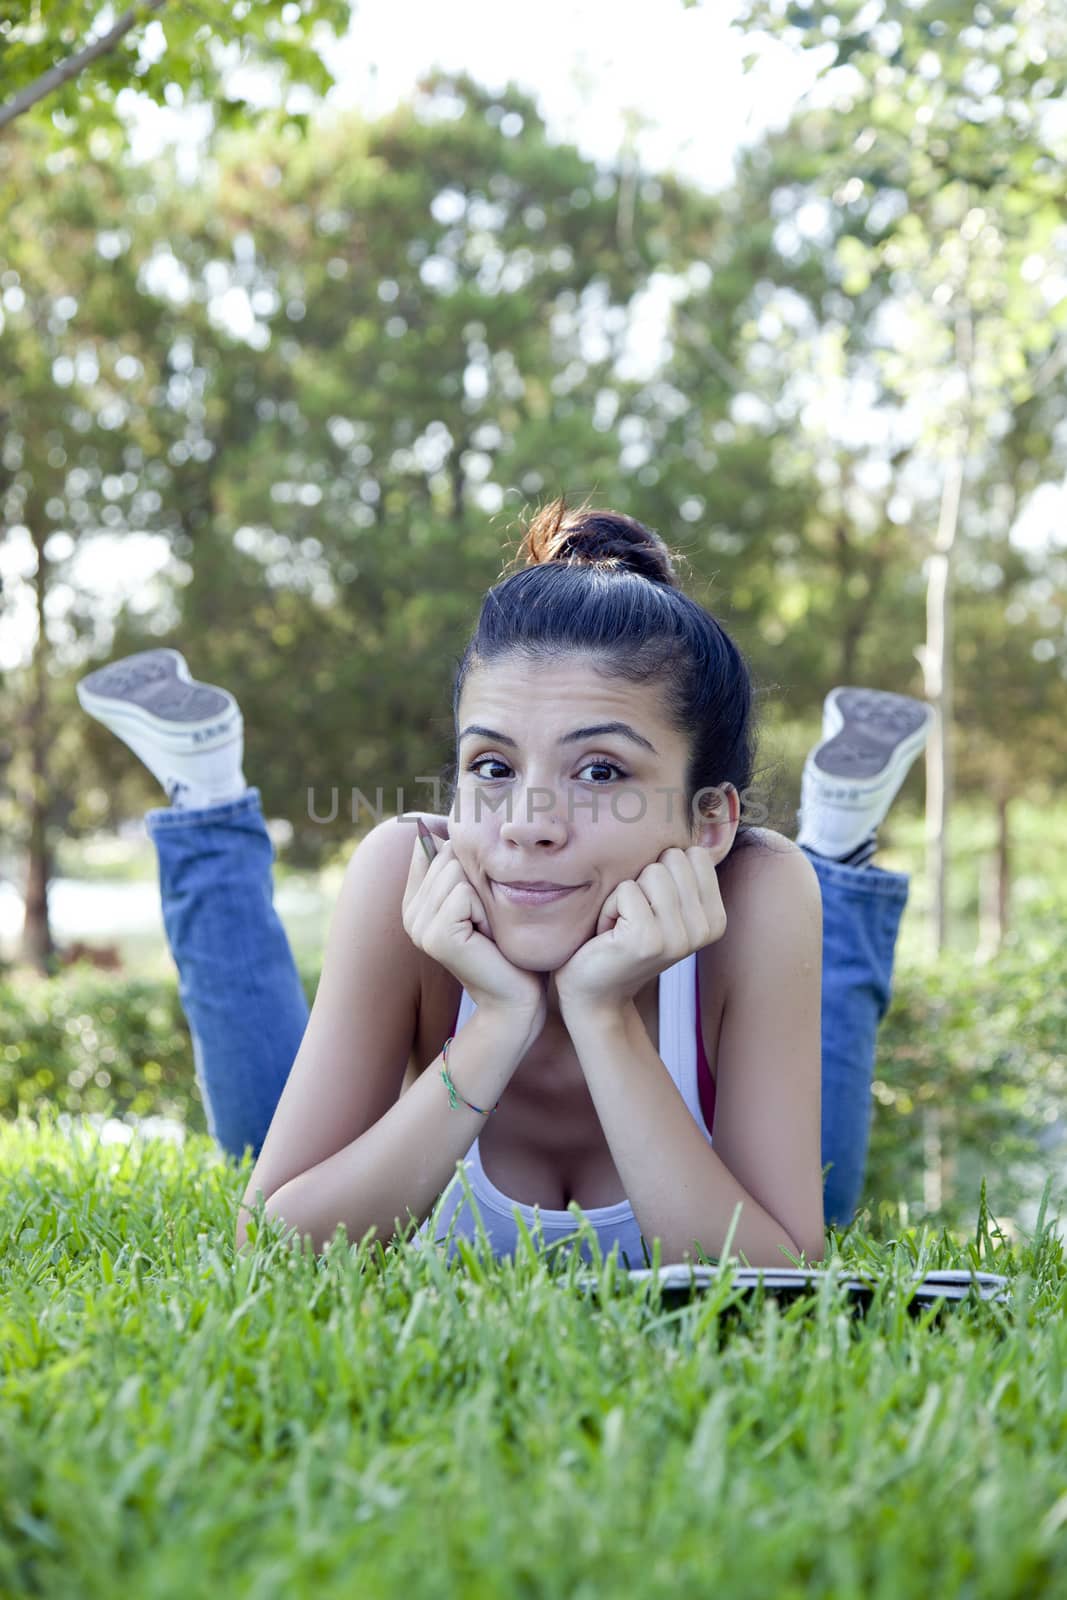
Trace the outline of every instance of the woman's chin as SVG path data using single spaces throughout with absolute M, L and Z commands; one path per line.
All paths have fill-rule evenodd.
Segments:
M 541 972 L 554 972 L 567 962 L 586 941 L 587 936 L 580 932 L 571 932 L 563 936 L 557 931 L 526 928 L 522 929 L 494 930 L 494 939 L 506 959 L 520 969 Z

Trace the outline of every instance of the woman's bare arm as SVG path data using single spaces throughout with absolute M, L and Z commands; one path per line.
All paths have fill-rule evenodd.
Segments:
M 440 1078 L 440 1056 L 387 1113 L 344 1148 L 282 1186 L 266 1201 L 265 1214 L 278 1217 L 311 1239 L 315 1252 L 323 1251 L 341 1222 L 351 1243 L 356 1243 L 373 1227 L 383 1245 L 403 1233 L 413 1217 L 420 1224 L 429 1213 L 482 1128 L 486 1118 L 461 1101 L 451 1108 L 447 1087 Z M 460 1030 L 449 1050 L 449 1071 L 462 1095 L 484 1109 L 494 1105 L 528 1048 L 528 1020 L 512 1027 L 506 1017 L 476 1012 Z
M 403 897 L 411 860 L 414 825 L 391 819 L 372 830 L 350 859 L 331 925 L 318 989 L 306 1032 L 240 1205 L 235 1234 L 238 1249 L 246 1244 L 248 1211 L 262 1193 L 267 1214 L 281 1216 L 323 1248 L 342 1221 L 353 1243 L 375 1224 L 383 1243 L 413 1216 L 423 1221 L 485 1120 L 467 1106 L 452 1107 L 436 1061 L 406 1092 L 417 1025 L 420 955 L 401 922 Z M 460 1031 L 449 1051 L 449 1067 L 461 1092 L 480 1107 L 495 1103 L 528 1047 L 529 1017 L 479 1010 Z
M 413 830 L 391 819 L 375 827 L 358 845 L 348 864 L 330 926 L 319 983 L 305 1033 L 240 1205 L 238 1239 L 243 1240 L 244 1209 L 260 1191 L 266 1199 L 295 1177 L 329 1157 L 376 1122 L 396 1102 L 415 1041 L 419 993 L 419 957 L 400 920 Z
M 725 897 L 730 945 L 724 973 L 725 992 L 717 1055 L 714 1148 L 739 1183 L 792 1235 L 811 1263 L 822 1259 L 825 1241 L 821 1163 L 821 1036 L 822 902 L 818 876 L 800 848 L 782 837 L 773 853 L 746 850 L 734 864 Z

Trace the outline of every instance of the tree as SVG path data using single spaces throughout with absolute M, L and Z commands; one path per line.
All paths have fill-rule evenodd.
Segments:
M 22 958 L 44 970 L 53 952 L 46 901 L 64 740 L 54 688 L 60 669 L 54 639 L 65 634 L 69 651 L 96 631 L 93 615 L 64 579 L 85 541 L 104 529 L 131 524 L 151 532 L 164 511 L 155 464 L 165 455 L 168 410 L 158 405 L 166 354 L 157 339 L 158 325 L 137 288 L 136 266 L 126 248 L 126 199 L 118 173 L 88 158 L 63 184 L 49 190 L 32 182 L 42 138 L 34 134 L 0 145 L 0 181 L 18 189 L 22 197 L 7 221 L 2 274 L 3 310 L 0 319 L 0 417 L 0 523 L 7 538 L 23 534 L 32 547 L 36 637 L 30 669 L 3 696 L 17 735 L 12 777 L 25 823 L 27 870 Z M 60 622 L 53 601 L 70 598 Z M 9 600 L 0 593 L 0 616 Z
M 272 577 L 270 592 L 244 613 L 270 629 L 270 649 L 248 629 L 217 626 L 225 592 L 199 554 L 182 605 L 184 627 L 216 640 L 215 659 L 249 701 L 248 728 L 270 729 L 282 684 L 294 712 L 287 740 L 265 739 L 253 756 L 265 793 L 293 819 L 309 851 L 352 830 L 347 797 L 406 787 L 409 805 L 430 804 L 430 791 L 414 782 L 440 768 L 451 747 L 451 725 L 441 696 L 482 592 L 500 573 L 502 519 L 526 496 L 599 484 L 609 496 L 622 487 L 615 432 L 600 425 L 597 395 L 607 388 L 632 301 L 660 262 L 678 257 L 695 209 L 676 185 L 661 227 L 640 230 L 625 262 L 618 251 L 618 178 L 549 140 L 534 103 L 513 86 L 496 95 L 463 76 L 433 75 L 420 85 L 413 103 L 369 128 L 353 117 L 320 124 L 313 142 L 242 138 L 229 144 L 199 226 L 170 227 L 191 281 L 240 250 L 231 281 L 258 308 L 253 336 L 262 349 L 210 375 L 220 429 L 255 409 L 257 427 L 240 439 L 219 437 L 213 472 L 216 520 Z M 581 309 L 595 301 L 614 331 L 600 354 L 589 355 Z M 307 790 L 323 815 L 336 788 L 344 798 L 330 830 L 308 818 Z
M 196 183 L 179 181 L 168 161 L 108 173 L 87 162 L 83 185 L 36 187 L 12 167 L 25 195 L 3 287 L 13 306 L 0 338 L 0 373 L 36 359 L 27 305 L 47 334 L 38 383 L 0 382 L 31 463 L 46 565 L 97 526 L 162 533 L 175 555 L 166 610 L 122 616 L 112 639 L 85 609 L 78 662 L 58 638 L 44 688 L 54 705 L 74 706 L 72 678 L 99 660 L 165 642 L 186 650 L 197 677 L 232 686 L 246 712 L 246 770 L 269 811 L 294 823 L 292 858 L 310 863 L 351 844 L 353 794 L 414 807 L 436 803 L 420 777 L 441 772 L 452 747 L 445 688 L 485 588 L 498 577 L 513 513 L 560 488 L 627 509 L 686 549 L 696 588 L 742 639 L 763 678 L 810 705 L 846 668 L 862 680 L 906 687 L 921 599 L 911 527 L 925 516 L 932 489 L 916 476 L 914 516 L 899 511 L 905 468 L 923 466 L 919 447 L 903 435 L 874 491 L 868 470 L 877 451 L 836 438 L 804 406 L 814 371 L 831 400 L 874 371 L 888 405 L 897 398 L 878 326 L 901 284 L 888 264 L 858 282 L 851 263 L 854 210 L 829 205 L 827 230 L 804 238 L 791 220 L 829 165 L 851 161 L 855 128 L 815 110 L 749 155 L 730 195 L 709 197 L 668 176 L 601 168 L 549 140 L 529 96 L 435 73 L 406 106 L 379 122 L 321 116 L 309 141 L 286 129 L 229 135 Z M 155 783 L 97 723 L 66 715 L 47 738 L 52 826 L 90 827 L 160 799 Z M 623 362 L 640 297 L 666 283 L 675 298 L 667 348 L 652 373 L 637 377 Z M 1019 420 L 1019 493 L 1054 455 L 1054 385 L 1045 385 L 1042 422 Z M 122 465 L 112 467 L 115 427 L 87 442 L 79 430 L 118 393 L 124 402 Z M 978 648 L 988 605 L 1013 606 L 1027 574 L 1005 563 L 1005 590 L 965 613 Z M 105 813 L 66 789 L 68 772 L 93 773 L 110 798 Z M 1024 771 L 1034 771 L 1023 727 L 996 729 Z M 990 440 L 980 466 L 992 489 L 1010 468 Z M 8 523 L 20 522 L 29 483 L 8 489 Z M 980 530 L 966 505 L 968 561 Z M 20 706 L 31 698 L 31 674 L 16 685 Z
M 679 256 L 694 209 L 675 185 L 661 226 L 645 228 L 638 198 L 627 263 L 618 256 L 618 182 L 567 147 L 552 146 L 529 97 L 443 77 L 424 83 L 414 104 L 369 129 L 354 117 L 321 126 L 312 144 L 279 132 L 220 144 L 216 178 L 191 187 L 158 165 L 114 170 L 90 161 L 58 191 L 25 182 L 38 148 L 0 147 L 10 178 L 26 192 L 7 262 L 13 310 L 0 334 L 9 375 L 24 365 L 23 341 L 40 365 L 38 383 L 7 382 L 0 394 L 10 417 L 6 521 L 33 531 L 44 619 L 56 548 L 51 530 L 75 541 L 101 524 L 162 532 L 188 576 L 172 593 L 176 620 L 161 636 L 158 617 L 124 617 L 113 638 L 86 622 L 83 643 L 107 656 L 172 640 L 194 657 L 197 676 L 234 684 L 247 714 L 248 766 L 271 809 L 292 818 L 307 860 L 352 834 L 349 794 L 406 791 L 408 807 L 432 803 L 417 779 L 439 771 L 452 739 L 442 692 L 482 591 L 499 575 L 504 499 L 599 485 L 610 499 L 627 486 L 618 469 L 618 442 L 596 411 L 634 298 L 656 266 Z M 46 724 L 33 684 L 55 705 L 72 703 L 72 677 L 94 664 L 84 653 L 35 668 L 13 690 L 34 726 Z M 30 874 L 47 881 L 46 825 L 77 814 L 57 787 L 55 720 L 39 743 L 53 784 L 42 781 Z M 104 729 L 67 716 L 96 770 L 133 770 Z M 579 307 L 595 299 L 614 330 L 602 354 L 590 356 Z M 26 954 L 47 961 L 46 907 L 35 899 Z M 344 797 L 329 827 L 319 824 L 335 786 Z M 96 415 L 112 424 L 85 443 L 79 430 Z M 40 627 L 37 663 L 49 652 L 48 625 Z M 236 306 L 245 331 L 225 331 Z
M 912 338 L 879 351 L 880 377 L 888 395 L 920 412 L 923 453 L 940 473 L 942 486 L 935 536 L 927 543 L 927 639 L 916 651 L 936 720 L 927 747 L 927 829 L 932 948 L 939 952 L 946 942 L 948 829 L 952 790 L 950 743 L 954 701 L 952 599 L 968 461 L 1001 430 L 1005 396 L 1020 406 L 1052 382 L 1067 360 L 1067 296 L 1052 305 L 1033 264 L 1048 261 L 1052 237 L 1067 219 L 1062 183 L 1063 139 L 1039 112 L 1067 89 L 1067 23 L 1061 15 L 1035 13 L 1020 26 L 1016 6 L 990 3 L 976 8 L 967 0 L 931 7 L 888 0 L 876 11 L 856 0 L 794 4 L 748 0 L 734 22 L 828 51 L 819 77 L 843 66 L 850 70 L 829 115 L 803 120 L 805 133 L 825 136 L 810 188 L 849 210 L 850 228 L 837 244 L 848 293 L 862 293 L 879 278 L 888 278 L 909 320 Z M 943 373 L 941 384 L 930 385 L 932 365 Z
M 133 90 L 159 106 L 211 105 L 218 126 L 235 125 L 255 115 L 255 103 L 232 89 L 232 72 L 248 66 L 267 68 L 282 91 L 297 86 L 321 96 L 334 82 L 316 47 L 324 34 L 339 34 L 349 25 L 353 9 L 350 0 L 211 0 L 140 0 L 118 15 L 95 0 L 0 0 L 0 129 L 27 115 L 48 133 L 55 145 L 90 147 L 109 131 L 124 132 L 119 98 Z M 302 126 L 308 113 L 295 106 L 282 112 L 284 120 Z

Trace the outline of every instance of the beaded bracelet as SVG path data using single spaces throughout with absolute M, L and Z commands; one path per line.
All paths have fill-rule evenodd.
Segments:
M 448 1071 L 447 1060 L 448 1050 L 455 1036 L 453 1035 L 446 1040 L 442 1053 L 444 1064 L 441 1070 L 441 1075 L 449 1091 L 450 1103 L 450 1108 L 457 1108 L 457 1096 L 467 1106 L 485 1116 L 492 1114 L 500 1103 L 486 1111 L 474 1105 L 463 1097 L 456 1088 Z

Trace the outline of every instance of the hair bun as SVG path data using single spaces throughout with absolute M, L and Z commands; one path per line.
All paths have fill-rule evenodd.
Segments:
M 633 572 L 653 582 L 677 589 L 678 584 L 670 551 L 659 535 L 631 517 L 603 508 L 583 507 L 567 510 L 565 496 L 561 495 L 557 500 L 538 510 L 524 532 L 517 559 L 527 566 L 555 562 L 568 565 L 592 565 Z

